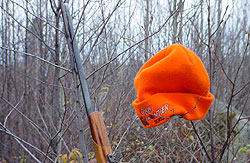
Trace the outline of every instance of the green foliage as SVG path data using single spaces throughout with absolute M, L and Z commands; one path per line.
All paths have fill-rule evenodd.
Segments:
M 88 152 L 88 156 L 90 160 L 93 159 L 94 159 L 95 155 L 95 153 L 93 152 Z
M 107 86 L 105 86 L 101 88 L 102 90 L 107 91 L 109 90 L 109 87 Z
M 82 154 L 79 149 L 75 148 L 76 149 L 72 149 L 72 151 L 68 154 L 58 155 L 55 160 L 54 163 L 84 163 L 83 161 Z
M 247 157 L 250 153 L 250 144 L 245 145 L 247 146 L 242 147 L 239 149 L 239 153 L 242 153 L 246 155 Z
M 151 144 L 148 148 L 149 150 L 153 150 L 153 146 Z
M 24 156 L 18 156 L 17 158 L 20 162 L 21 163 L 27 163 L 26 157 Z

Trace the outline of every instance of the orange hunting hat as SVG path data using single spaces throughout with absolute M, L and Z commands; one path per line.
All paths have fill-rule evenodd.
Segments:
M 199 120 L 205 117 L 214 98 L 214 96 L 209 92 L 210 82 L 208 74 L 201 60 L 194 52 L 182 45 L 178 44 L 174 44 L 167 47 L 156 54 L 143 65 L 137 74 L 134 82 L 137 95 L 137 99 L 133 101 L 133 105 L 138 116 L 144 127 L 148 128 L 158 126 L 170 120 L 172 116 L 179 115 L 188 120 Z

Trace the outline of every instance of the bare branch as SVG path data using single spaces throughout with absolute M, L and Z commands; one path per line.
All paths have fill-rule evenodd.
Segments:
M 227 11 L 229 7 L 228 4 L 226 8 L 226 9 L 220 22 L 215 30 L 210 36 L 210 37 L 214 37 L 212 36 L 217 32 L 224 20 L 223 20 Z
M 138 119 L 137 115 L 127 128 L 126 130 L 121 137 L 120 140 L 115 149 L 113 152 L 113 154 L 115 154 L 121 143 L 123 139 L 123 138 L 125 135 L 129 130 L 134 123 L 136 119 L 137 120 Z
M 91 0 L 88 0 L 84 7 L 79 20 L 75 30 L 74 35 L 72 38 L 72 42 L 74 40 L 79 27 L 80 23 L 82 20 L 84 13 L 85 15 L 85 10 L 88 5 L 90 1 Z
M 202 147 L 204 150 L 208 159 L 209 159 L 210 162 L 211 160 L 211 159 L 208 153 L 204 144 L 197 131 L 193 122 L 192 120 L 191 123 L 195 133 L 199 140 L 202 146 Z
M 13 15 L 3 8 L 3 6 L 0 6 L 0 8 L 2 8 L 8 15 L 12 17 L 12 19 L 16 22 L 22 27 L 34 36 L 40 41 L 50 50 L 54 52 L 55 52 L 55 49 L 52 48 L 44 42 L 44 40 L 38 36 L 33 32 L 29 29 L 27 28 L 15 18 L 14 17 Z
M 88 75 L 86 78 L 87 80 L 90 77 L 105 66 L 112 62 L 122 55 L 123 54 L 125 53 L 134 47 L 145 41 L 147 39 L 155 35 L 160 32 L 163 28 L 168 22 L 172 16 L 176 14 L 179 10 L 180 9 L 178 9 L 174 11 L 167 19 L 159 28 L 159 29 L 152 34 L 142 40 L 141 40 L 138 42 L 134 44 L 133 45 L 122 52 L 118 54 L 118 55 L 111 59 L 107 62 L 99 67 Z
M 45 155 L 45 153 L 33 145 L 22 139 L 14 134 L 4 126 L 3 125 L 0 121 L 0 125 L 4 128 L 2 129 L 0 129 L 0 131 L 1 131 L 13 137 L 14 137 L 14 138 L 22 147 L 32 158 L 36 160 L 36 162 L 42 163 L 41 162 L 41 161 L 33 155 L 34 154 L 23 145 L 25 144 L 33 148 L 38 152 L 41 154 Z M 53 161 L 53 159 L 51 159 L 51 158 L 47 156 L 47 158 L 51 161 Z
M 9 112 L 5 118 L 4 122 L 3 126 L 4 125 L 5 128 L 7 123 L 8 118 L 15 109 L 13 107 L 10 112 Z M 23 94 L 20 99 L 15 106 L 16 109 L 22 100 L 23 98 L 23 96 L 24 94 Z
M 235 96 L 238 94 L 245 88 L 250 84 L 250 80 L 240 88 L 237 92 L 232 95 Z
M 48 133 L 47 135 L 46 132 L 33 121 L 24 114 L 18 109 L 9 102 L 9 101 L 2 97 L 0 97 L 2 100 L 14 109 L 21 115 L 30 123 L 33 125 L 31 126 L 33 126 L 40 130 L 40 132 L 41 130 L 43 134 L 47 136 L 48 139 L 49 137 Z
M 137 46 L 142 49 L 148 53 L 152 55 L 153 55 L 155 54 L 147 50 L 143 47 L 139 45 Z M 137 43 L 135 41 L 129 38 L 122 37 L 124 38 L 122 39 L 126 39 L 134 43 Z
M 122 0 L 119 0 L 116 5 L 115 7 L 107 19 L 100 31 L 94 43 L 90 49 L 89 53 L 88 54 L 84 60 L 83 62 L 83 66 L 85 64 L 94 48 L 97 43 L 99 39 L 99 38 L 103 32 L 106 26 L 113 14 L 118 8 L 121 1 Z
M 72 71 L 68 69 L 55 64 L 44 59 L 40 57 L 29 53 L 23 52 L 22 52 L 15 50 L 5 47 L 0 46 L 0 48 L 7 50 L 8 50 L 22 54 L 32 57 L 33 57 L 40 60 L 45 62 L 46 63 L 47 63 L 57 68 L 59 68 L 65 71 L 72 73 Z
M 247 55 L 247 51 L 249 44 L 250 36 L 248 33 L 248 38 L 247 43 L 245 47 L 242 59 L 239 66 L 238 67 L 237 72 L 236 70 L 236 74 L 234 80 L 234 85 L 238 76 L 239 71 L 242 65 L 244 60 L 245 60 L 245 56 Z
M 230 78 L 225 71 L 225 70 L 217 55 L 218 54 L 214 53 L 215 56 L 224 74 L 228 80 L 231 84 L 234 84 L 232 80 Z
M 28 10 L 26 9 L 18 3 L 12 0 L 10 0 L 10 1 L 18 6 L 24 10 L 24 11 L 29 13 L 33 16 L 44 22 L 55 29 L 56 29 L 62 33 L 64 34 L 64 31 L 63 31 L 55 26 L 51 24 L 47 21 L 40 17 L 34 14 Z

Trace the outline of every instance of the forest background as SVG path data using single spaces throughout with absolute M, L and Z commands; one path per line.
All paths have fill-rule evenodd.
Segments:
M 246 0 L 155 0 L 72 0 L 68 2 L 72 16 L 75 30 L 74 38 L 77 40 L 91 97 L 93 108 L 102 113 L 114 154 L 118 160 L 126 162 L 250 162 L 249 122 L 250 104 L 249 100 L 250 86 L 250 50 L 249 46 L 250 36 L 250 1 Z M 74 67 L 71 62 L 64 30 L 60 4 L 61 0 L 0 0 L 0 133 L 0 162 L 52 162 L 61 155 L 68 154 L 76 148 L 80 150 L 84 160 L 96 158 L 94 151 L 83 100 L 78 87 L 79 81 L 74 79 L 72 72 Z M 211 92 L 216 96 L 208 114 L 203 120 L 191 122 L 180 118 L 174 118 L 165 124 L 155 128 L 144 129 L 139 121 L 131 104 L 136 97 L 133 81 L 136 74 L 142 65 L 151 57 L 160 50 L 173 43 L 180 43 L 192 50 L 201 58 L 209 74 L 211 82 Z M 80 144 L 80 140 L 85 140 L 86 150 Z

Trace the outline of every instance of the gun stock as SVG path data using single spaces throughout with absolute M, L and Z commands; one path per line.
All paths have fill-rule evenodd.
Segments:
M 104 163 L 108 162 L 107 154 L 112 154 L 112 152 L 108 137 L 107 136 L 106 128 L 101 114 L 100 112 L 93 112 L 88 115 L 89 120 L 89 123 L 91 131 L 93 142 L 96 154 L 96 156 L 98 163 Z

